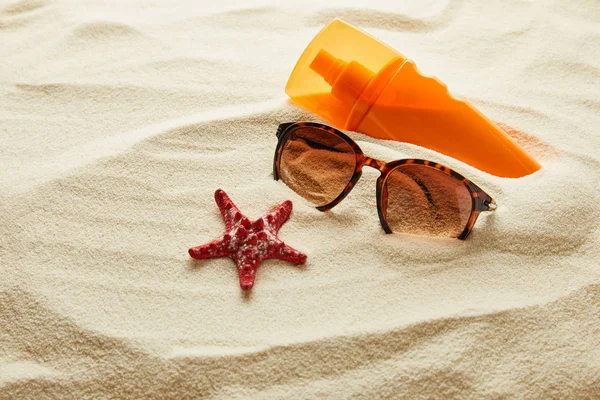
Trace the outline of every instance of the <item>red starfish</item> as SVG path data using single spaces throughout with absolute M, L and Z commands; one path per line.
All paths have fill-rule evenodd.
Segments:
M 277 237 L 277 232 L 290 215 L 292 208 L 292 202 L 288 200 L 275 207 L 262 218 L 252 221 L 242 214 L 229 197 L 223 190 L 219 189 L 215 192 L 215 200 L 224 219 L 226 231 L 220 238 L 206 244 L 188 249 L 190 256 L 195 259 L 203 259 L 228 256 L 236 262 L 238 269 L 240 285 L 243 290 L 248 290 L 253 287 L 255 279 L 255 273 L 262 261 L 269 259 L 279 259 L 292 262 L 296 264 L 303 264 L 306 260 L 307 256 L 303 253 L 296 250 L 287 245 Z

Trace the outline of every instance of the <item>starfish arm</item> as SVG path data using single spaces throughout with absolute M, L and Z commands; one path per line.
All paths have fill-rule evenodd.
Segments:
M 263 219 L 267 226 L 268 225 L 270 232 L 277 233 L 283 224 L 289 217 L 292 210 L 292 201 L 288 200 L 273 208 Z
M 223 257 L 228 255 L 228 244 L 227 235 L 206 244 L 190 248 L 188 252 L 191 257 L 195 259 L 205 259 L 217 257 Z
M 238 264 L 238 270 L 239 280 L 240 286 L 242 290 L 250 290 L 254 286 L 255 280 L 256 271 L 258 267 L 254 265 L 250 264 Z
M 282 242 L 281 241 L 281 246 L 279 246 L 275 249 L 271 255 L 271 258 L 279 259 L 297 264 L 304 264 L 307 258 L 306 254 L 295 249 L 289 246 Z
M 237 221 L 241 220 L 243 216 L 237 206 L 233 202 L 230 198 L 222 189 L 217 189 L 215 193 L 214 197 L 221 214 L 223 217 L 225 224 L 227 230 L 231 229 Z

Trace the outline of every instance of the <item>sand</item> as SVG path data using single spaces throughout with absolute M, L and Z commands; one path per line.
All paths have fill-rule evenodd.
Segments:
M 478 1 L 472 0 L 300 2 L 200 2 L 23 0 L 0 2 L 0 251 L 0 398 L 119 398 L 302 399 L 455 398 L 600 399 L 600 136 L 600 7 L 597 1 Z M 368 170 L 350 196 L 330 213 L 321 213 L 270 174 L 279 122 L 317 119 L 289 103 L 282 89 L 296 60 L 310 39 L 335 16 L 365 29 L 416 61 L 422 72 L 434 75 L 499 123 L 544 166 L 538 173 L 519 179 L 498 178 L 424 148 L 351 134 L 367 154 L 386 160 L 410 157 L 439 161 L 473 180 L 498 201 L 495 214 L 481 216 L 468 241 L 384 234 L 378 222 L 374 194 L 376 172 Z M 225 189 L 243 212 L 256 219 L 283 200 L 292 199 L 295 211 L 279 233 L 285 242 L 309 256 L 304 268 L 278 261 L 264 262 L 251 295 L 242 295 L 232 260 L 191 261 L 186 249 L 216 238 L 224 228 L 212 195 L 217 188 Z

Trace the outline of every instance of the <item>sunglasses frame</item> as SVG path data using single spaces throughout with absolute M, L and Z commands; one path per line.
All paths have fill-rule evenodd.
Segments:
M 273 163 L 273 175 L 275 180 L 279 180 L 280 176 L 279 170 L 281 158 L 285 143 L 296 129 L 308 127 L 315 128 L 336 136 L 346 142 L 354 151 L 356 158 L 355 172 L 342 192 L 332 201 L 326 205 L 315 207 L 321 211 L 326 211 L 331 209 L 342 201 L 351 191 L 362 175 L 362 169 L 366 166 L 377 169 L 380 173 L 376 186 L 377 208 L 381 226 L 387 234 L 392 232 L 387 223 L 385 216 L 387 200 L 387 192 L 383 188 L 390 173 L 399 166 L 404 165 L 416 164 L 435 169 L 460 181 L 467 189 L 471 195 L 472 203 L 471 213 L 464 229 L 457 238 L 463 240 L 470 234 L 480 213 L 484 211 L 493 211 L 497 208 L 495 200 L 475 184 L 450 168 L 435 162 L 419 159 L 404 159 L 386 162 L 366 156 L 356 142 L 339 130 L 323 124 L 311 122 L 280 123 L 276 135 L 278 140 Z

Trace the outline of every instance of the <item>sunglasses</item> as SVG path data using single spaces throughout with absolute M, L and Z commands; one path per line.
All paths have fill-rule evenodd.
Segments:
M 308 122 L 282 123 L 277 130 L 278 142 L 275 153 L 273 169 L 274 180 L 280 179 L 299 195 L 316 205 L 319 211 L 329 210 L 342 201 L 351 191 L 361 176 L 363 167 L 368 166 L 381 171 L 376 186 L 377 209 L 381 225 L 386 233 L 398 232 L 413 234 L 464 239 L 469 235 L 481 211 L 492 211 L 496 209 L 496 202 L 479 187 L 453 170 L 435 162 L 417 159 L 406 159 L 394 161 L 388 163 L 366 156 L 355 142 L 339 130 L 322 124 Z

